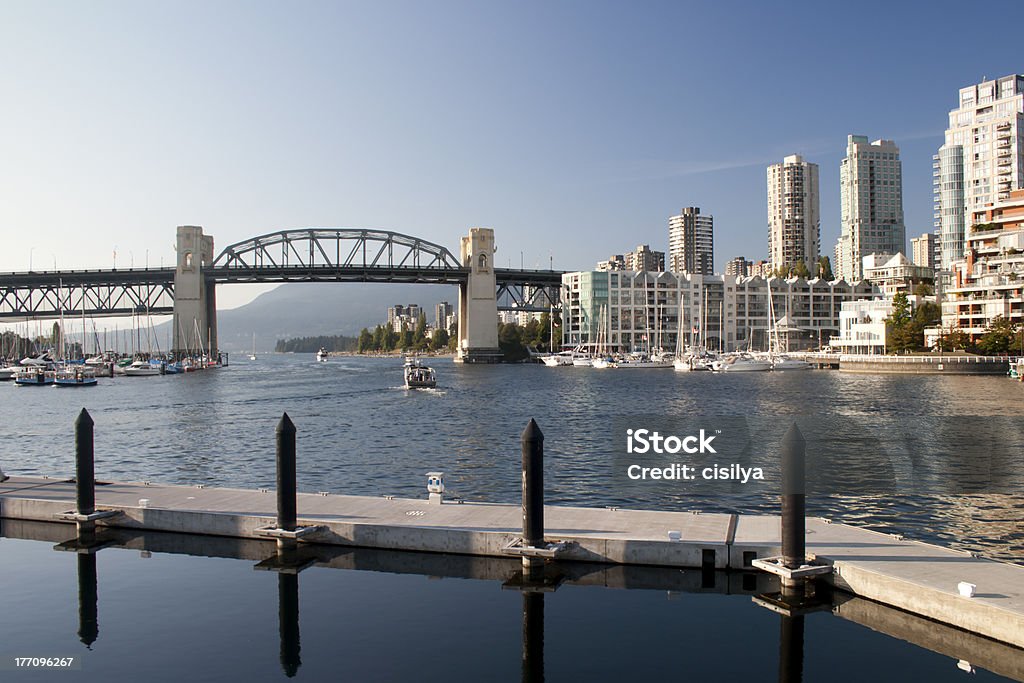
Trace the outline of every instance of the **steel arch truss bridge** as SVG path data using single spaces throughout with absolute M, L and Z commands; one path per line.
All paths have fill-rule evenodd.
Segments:
M 430 242 L 398 233 L 363 229 L 313 228 L 272 233 L 227 247 L 204 272 L 218 282 L 354 281 L 367 282 L 402 282 L 457 283 L 465 282 L 469 272 L 448 249 Z
M 561 272 L 551 271 L 534 271 L 503 269 L 495 269 L 498 309 L 508 311 L 543 312 L 560 307 Z
M 141 269 L 116 271 L 74 271 L 59 273 L 17 273 L 0 276 L 0 320 L 40 319 L 79 315 L 98 316 L 122 316 L 147 313 L 156 314 L 169 314 L 173 312 L 174 300 L 174 269 Z

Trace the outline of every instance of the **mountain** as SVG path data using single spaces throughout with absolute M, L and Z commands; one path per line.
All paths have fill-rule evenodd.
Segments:
M 338 335 L 357 336 L 362 328 L 371 328 L 387 320 L 387 308 L 396 304 L 419 304 L 426 313 L 428 322 L 434 323 L 434 306 L 441 301 L 458 302 L 458 288 L 450 285 L 358 283 L 287 283 L 262 294 L 248 304 L 237 308 L 218 312 L 218 334 L 220 349 L 234 353 L 250 350 L 255 332 L 257 351 L 272 351 L 277 340 L 299 336 Z

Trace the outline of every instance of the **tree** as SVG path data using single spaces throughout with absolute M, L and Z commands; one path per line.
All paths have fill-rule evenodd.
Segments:
M 921 282 L 916 285 L 914 289 L 914 294 L 918 296 L 925 297 L 934 295 L 934 288 L 927 283 Z
M 447 331 L 443 329 L 438 329 L 434 331 L 430 341 L 429 347 L 431 351 L 437 351 L 448 346 L 449 340 L 449 336 Z
M 940 329 L 940 336 L 937 342 L 938 351 L 969 351 L 973 349 L 973 345 L 970 335 L 954 325 L 946 330 Z
M 801 260 L 795 264 L 791 270 L 791 274 L 801 278 L 806 278 L 810 277 L 810 271 L 805 261 Z
M 363 328 L 359 334 L 357 349 L 358 353 L 367 353 L 373 349 L 373 336 L 367 328 Z
M 887 319 L 888 335 L 888 349 L 899 353 L 914 350 L 919 347 L 920 343 L 915 337 L 912 318 L 910 310 L 911 306 L 906 293 L 901 291 L 894 296 L 892 313 Z
M 825 255 L 820 257 L 817 261 L 817 276 L 827 281 L 833 281 L 834 277 L 829 256 Z
M 1016 325 L 1002 316 L 997 316 L 990 323 L 986 330 L 985 334 L 981 336 L 977 343 L 977 347 L 982 353 L 991 355 L 1004 354 L 1008 353 L 1017 346 L 1018 339 Z
M 529 355 L 527 350 L 523 344 L 520 327 L 514 323 L 506 324 L 499 323 L 498 330 L 499 347 L 503 353 L 505 362 L 512 362 L 521 360 L 525 358 Z

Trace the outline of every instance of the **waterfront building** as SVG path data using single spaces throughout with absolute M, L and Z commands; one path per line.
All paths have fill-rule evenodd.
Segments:
M 839 323 L 839 334 L 831 338 L 829 345 L 833 351 L 844 354 L 885 354 L 887 349 L 888 318 L 892 315 L 894 302 L 892 297 L 885 297 L 842 302 Z M 908 299 L 912 311 L 926 301 L 934 301 L 934 297 L 922 297 L 910 295 Z
M 830 282 L 820 279 L 743 277 L 674 273 L 585 271 L 564 274 L 562 278 L 563 345 L 614 352 L 660 348 L 670 351 L 676 348 L 677 333 L 683 332 L 682 346 L 700 342 L 712 350 L 766 349 L 772 322 L 788 329 L 788 341 L 792 349 L 818 347 L 839 332 L 839 316 L 842 302 L 873 296 L 878 291 L 868 282 L 848 283 L 840 279 Z M 773 307 L 773 314 L 769 314 L 769 300 Z
M 713 215 L 701 214 L 699 207 L 688 207 L 681 210 L 680 214 L 669 218 L 669 271 L 676 273 L 684 273 L 710 275 L 714 274 L 713 250 Z
M 935 257 L 939 241 L 935 233 L 925 233 L 918 237 L 910 239 L 912 260 L 915 265 L 936 269 L 938 266 Z
M 751 275 L 751 271 L 754 265 L 753 262 L 747 260 L 742 256 L 737 256 L 729 261 L 726 265 L 725 273 L 727 276 L 744 277 Z
M 973 213 L 1007 198 L 1012 190 L 1024 188 L 1024 75 L 1012 74 L 1004 77 L 961 88 L 957 108 L 950 111 L 944 143 L 933 158 L 935 225 L 939 232 L 942 252 L 941 269 L 948 270 L 965 255 L 965 241 Z
M 769 259 L 774 270 L 795 265 L 802 261 L 812 271 L 820 255 L 820 226 L 819 169 L 817 164 L 807 162 L 799 155 L 785 156 L 783 162 L 771 165 L 767 168 L 767 200 L 769 239 Z
M 914 264 L 901 252 L 894 255 L 880 254 L 872 254 L 864 257 L 862 267 L 865 280 L 873 284 L 885 297 L 892 298 L 899 292 L 903 292 L 909 296 L 914 295 L 918 286 L 924 284 L 934 289 L 934 269 Z
M 607 261 L 598 262 L 596 270 L 601 271 L 624 270 L 637 271 L 649 271 L 660 272 L 665 270 L 665 252 L 657 251 L 650 249 L 649 245 L 638 245 L 634 251 L 629 253 L 612 255 Z
M 958 328 L 976 338 L 983 334 L 996 317 L 1003 317 L 1016 324 L 1024 323 L 1024 190 L 1013 190 L 1007 198 L 990 206 L 975 210 L 971 215 L 972 227 L 965 239 L 965 258 L 954 263 L 952 282 L 945 290 L 942 305 L 942 324 L 945 329 Z
M 866 136 L 850 135 L 848 139 L 847 154 L 841 163 L 840 173 L 841 187 L 841 236 L 836 247 L 835 275 L 854 282 L 863 278 L 862 258 L 873 253 L 893 254 L 906 252 L 906 244 L 902 197 L 902 174 L 899 147 L 890 140 L 877 140 L 869 143 Z

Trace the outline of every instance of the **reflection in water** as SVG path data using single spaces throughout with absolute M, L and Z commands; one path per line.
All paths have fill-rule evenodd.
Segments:
M 89 650 L 99 636 L 98 620 L 98 582 L 96 560 L 96 554 L 89 552 L 78 552 L 77 557 L 79 619 L 78 638 Z
M 298 573 L 278 572 L 279 629 L 280 639 L 280 658 L 283 671 L 289 677 L 294 677 L 301 665 L 300 652 Z
M 527 591 L 522 592 L 522 670 L 521 680 L 525 683 L 544 683 L 544 593 L 537 591 Z
M 519 678 L 525 682 L 564 677 L 582 665 L 593 678 L 656 676 L 658 663 L 612 654 L 602 637 L 616 643 L 651 637 L 652 652 L 673 651 L 682 636 L 699 645 L 689 666 L 699 679 L 717 674 L 755 679 L 778 651 L 778 680 L 792 683 L 828 670 L 838 680 L 858 680 L 871 664 L 859 663 L 848 669 L 832 670 L 832 658 L 883 647 L 874 631 L 891 634 L 943 654 L 939 666 L 929 669 L 928 680 L 954 680 L 948 657 L 972 662 L 983 679 L 989 670 L 1024 681 L 1018 650 L 981 638 L 965 638 L 954 629 L 844 595 L 779 596 L 777 579 L 767 575 L 576 563 L 548 563 L 542 578 L 523 574 L 520 560 L 300 545 L 291 561 L 278 555 L 274 542 L 107 529 L 98 532 L 93 548 L 106 547 L 99 560 L 122 589 L 108 597 L 105 637 L 109 643 L 87 654 L 84 665 L 98 677 L 114 662 L 131 658 L 135 666 L 153 666 L 154 653 L 174 656 L 168 645 L 208 647 L 208 659 L 191 661 L 189 666 L 209 666 L 211 675 L 243 675 L 252 681 L 274 675 L 295 678 L 301 668 L 314 679 L 330 675 L 339 641 L 358 644 L 359 655 L 350 661 L 354 677 L 407 679 L 416 672 L 401 660 L 420 662 L 426 653 L 443 652 L 453 640 L 463 644 L 457 669 L 444 669 L 445 676 L 486 671 L 497 680 L 512 679 L 514 663 L 500 654 L 513 636 L 517 610 L 521 632 Z M 147 639 L 145 625 L 137 623 L 137 600 L 181 602 L 174 576 L 160 574 L 160 566 L 197 577 L 212 595 L 229 591 L 231 601 L 162 612 L 168 624 Z M 278 632 L 262 617 L 258 593 L 228 589 L 222 581 L 245 582 L 228 562 L 197 557 L 239 558 L 277 572 Z M 77 556 L 79 639 L 88 646 L 98 639 L 97 554 L 82 553 Z M 59 619 L 39 617 L 39 594 L 54 594 L 54 583 L 21 579 L 18 592 L 28 598 L 22 606 L 8 605 L 7 617 L 32 625 L 27 631 L 50 634 Z M 67 537 L 67 525 L 4 520 L 5 537 L 53 541 Z M 354 592 L 345 593 L 354 620 L 339 624 L 325 597 L 340 584 L 370 588 L 374 596 L 367 602 Z M 888 657 L 898 656 L 893 672 L 909 672 L 930 661 L 898 640 L 888 638 Z M 303 586 L 319 597 L 307 609 L 306 661 L 300 648 L 298 571 L 313 566 Z M 398 602 L 388 602 L 392 588 L 402 583 L 401 574 L 477 581 L 443 581 L 444 590 L 407 581 Z M 745 594 L 781 613 L 777 643 L 762 610 L 728 595 Z M 660 610 L 650 598 L 665 591 L 687 596 L 686 612 Z M 457 604 L 468 595 L 500 618 L 478 622 Z M 118 547 L 176 556 L 187 560 L 136 563 Z M 279 639 L 279 660 L 244 648 L 267 637 Z M 518 604 L 484 597 L 498 592 L 497 583 L 522 592 Z M 10 572 L 12 557 L 24 556 L 15 542 L 0 555 L 0 571 Z M 179 639 L 180 629 L 191 630 L 199 613 L 208 628 L 196 628 L 192 640 Z M 738 645 L 754 654 L 749 659 L 726 661 Z M 805 621 L 820 639 L 805 651 Z M 818 608 L 843 610 L 838 620 L 827 614 L 804 616 Z M 21 636 L 19 647 L 50 647 Z M 225 671 L 224 647 L 238 654 Z M 71 550 L 78 539 L 58 544 L 57 550 Z M 260 581 L 249 584 L 265 594 L 269 586 Z M 66 602 L 53 601 L 59 612 L 68 613 Z M 736 608 L 745 603 L 759 614 Z M 873 630 L 849 625 L 848 618 Z

